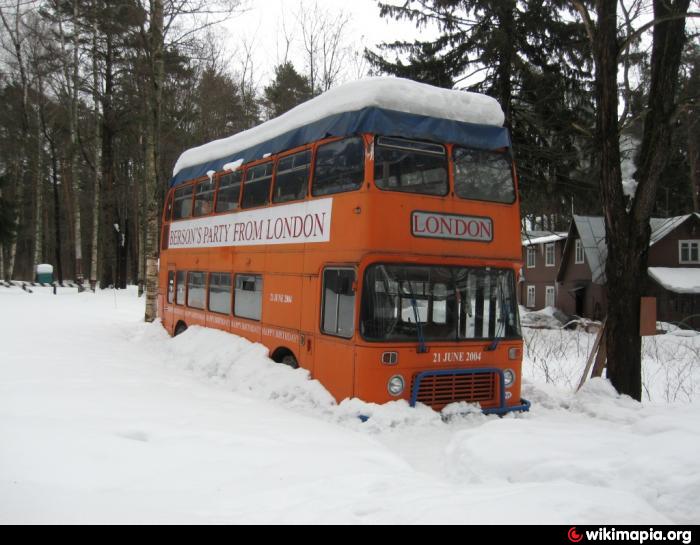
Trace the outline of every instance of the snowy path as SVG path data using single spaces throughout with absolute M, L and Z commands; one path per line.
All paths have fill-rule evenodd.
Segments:
M 577 397 L 548 386 L 530 385 L 526 394 L 536 403 L 531 415 L 502 418 L 471 415 L 446 424 L 430 410 L 412 410 L 401 404 L 377 408 L 354 401 L 334 406 L 323 389 L 300 373 L 264 361 L 261 348 L 216 331 L 193 329 L 178 339 L 169 339 L 160 326 L 141 324 L 142 304 L 132 292 L 89 294 L 26 294 L 18 290 L 1 290 L 0 295 L 0 523 L 342 523 L 552 523 L 571 524 L 700 522 L 700 411 L 696 406 L 644 407 L 613 395 L 604 381 L 593 384 Z M 354 416 L 360 412 L 373 414 L 366 425 Z

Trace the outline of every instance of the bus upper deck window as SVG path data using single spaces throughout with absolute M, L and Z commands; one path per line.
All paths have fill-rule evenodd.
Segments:
M 375 183 L 379 188 L 384 190 L 441 196 L 446 196 L 449 190 L 447 160 L 445 149 L 443 145 L 397 138 L 379 137 L 375 149 Z
M 364 143 L 361 137 L 353 137 L 319 146 L 317 152 L 314 171 L 314 178 L 312 186 L 312 195 L 320 196 L 357 190 L 361 187 L 364 180 Z
M 242 178 L 242 171 L 238 172 L 230 173 L 220 176 L 216 208 L 217 213 L 227 212 L 239 209 L 239 201 Z
M 215 188 L 215 184 L 213 180 L 208 180 L 198 184 L 196 187 L 195 196 L 194 217 L 204 216 L 210 214 L 213 210 L 213 205 Z
M 272 177 L 273 163 L 269 162 L 252 168 L 247 171 L 246 179 L 244 183 L 242 205 L 243 209 L 262 206 L 269 203 L 269 196 Z
M 311 156 L 311 151 L 305 151 L 300 153 L 285 157 L 279 160 L 277 164 L 273 202 L 278 203 L 304 199 L 307 193 Z
M 175 192 L 173 211 L 173 220 L 188 218 L 192 215 L 193 199 L 193 186 L 189 185 L 188 186 L 178 189 Z
M 515 192 L 511 160 L 509 154 L 504 153 L 454 147 L 455 192 L 460 198 L 509 204 L 515 203 Z

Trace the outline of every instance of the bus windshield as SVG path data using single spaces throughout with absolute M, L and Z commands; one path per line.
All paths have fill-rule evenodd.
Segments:
M 362 305 L 361 333 L 366 340 L 390 342 L 447 341 L 511 338 L 520 338 L 520 329 L 516 305 L 514 271 L 483 268 L 389 265 L 381 264 L 368 267 L 365 276 Z

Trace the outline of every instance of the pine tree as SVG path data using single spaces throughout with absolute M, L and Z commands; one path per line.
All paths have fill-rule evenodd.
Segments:
M 432 40 L 381 44 L 378 52 L 366 51 L 366 57 L 375 70 L 448 88 L 458 88 L 485 93 L 498 99 L 506 115 L 506 125 L 511 128 L 523 199 L 523 212 L 527 215 L 551 214 L 570 210 L 573 201 L 578 211 L 588 211 L 595 206 L 595 195 L 588 177 L 590 146 L 580 128 L 592 127 L 591 75 L 591 56 L 583 25 L 568 15 L 564 8 L 567 4 L 558 0 L 411 0 L 398 6 L 380 3 L 382 16 L 414 22 L 419 29 L 432 25 L 437 25 L 439 36 Z
M 275 68 L 275 78 L 271 84 L 264 89 L 264 96 L 263 105 L 267 112 L 268 119 L 276 117 L 290 110 L 296 106 L 308 100 L 312 97 L 312 91 L 308 79 L 298 73 L 290 61 L 280 65 Z

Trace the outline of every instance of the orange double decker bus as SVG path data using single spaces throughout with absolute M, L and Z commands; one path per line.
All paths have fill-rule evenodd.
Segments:
M 455 402 L 477 403 L 489 414 L 528 409 L 530 403 L 520 398 L 522 347 L 515 288 L 521 257 L 519 202 L 509 138 L 498 103 L 481 95 L 445 90 L 394 78 L 376 78 L 336 88 L 255 129 L 184 152 L 176 166 L 163 217 L 159 310 L 164 327 L 175 336 L 194 324 L 219 329 L 265 344 L 275 362 L 308 370 L 339 401 L 353 397 L 378 404 L 400 399 L 441 409 Z

